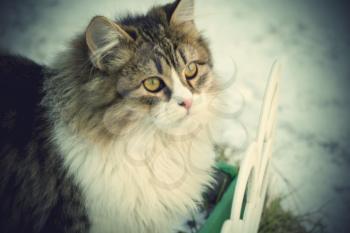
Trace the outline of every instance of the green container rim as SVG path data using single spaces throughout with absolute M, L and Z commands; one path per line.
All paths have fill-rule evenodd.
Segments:
M 223 162 L 216 163 L 217 168 L 231 175 L 232 180 L 226 191 L 221 199 L 214 208 L 212 212 L 208 218 L 205 223 L 197 233 L 220 233 L 224 222 L 230 218 L 231 211 L 233 198 L 237 179 L 238 172 L 237 168 L 233 166 Z

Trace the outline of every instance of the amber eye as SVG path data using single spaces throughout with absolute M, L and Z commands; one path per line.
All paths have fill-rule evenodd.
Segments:
M 196 63 L 192 62 L 190 63 L 186 66 L 186 67 L 184 72 L 186 79 L 190 80 L 196 77 L 198 72 L 198 67 Z
M 164 85 L 163 81 L 160 78 L 156 77 L 152 77 L 143 81 L 143 84 L 146 90 L 150 92 L 159 92 L 162 88 L 163 90 Z

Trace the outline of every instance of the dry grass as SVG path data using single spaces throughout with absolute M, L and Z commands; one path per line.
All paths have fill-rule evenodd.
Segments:
M 273 200 L 269 201 L 269 203 L 265 208 L 263 212 L 262 217 L 260 222 L 259 233 L 327 233 L 326 228 L 322 222 L 323 221 L 314 221 L 312 214 L 308 214 L 300 216 L 294 214 L 290 211 L 283 209 L 281 203 L 283 200 L 283 198 L 276 198 Z M 229 158 L 224 155 L 225 146 L 216 145 L 215 148 L 217 156 L 217 161 L 228 162 Z M 308 229 L 304 226 L 308 226 Z M 290 181 L 286 180 L 288 183 Z
M 281 205 L 282 198 L 278 198 L 270 202 L 269 206 L 266 207 L 263 213 L 259 229 L 259 233 L 326 233 L 325 227 L 321 221 L 315 222 L 312 220 L 310 215 L 297 216 L 290 212 L 283 209 Z M 307 225 L 312 229 L 306 229 L 304 226 Z

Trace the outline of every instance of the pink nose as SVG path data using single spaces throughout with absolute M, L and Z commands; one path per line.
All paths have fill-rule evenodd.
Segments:
M 182 101 L 179 103 L 179 105 L 184 107 L 187 111 L 191 108 L 192 104 L 192 100 L 190 99 L 186 99 Z

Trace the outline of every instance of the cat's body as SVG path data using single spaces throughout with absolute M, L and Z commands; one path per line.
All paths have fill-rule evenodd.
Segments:
M 73 137 L 67 132 L 62 132 L 59 128 L 59 136 L 58 140 L 67 156 L 66 162 L 70 172 L 83 189 L 88 214 L 91 218 L 91 232 L 116 232 L 116 229 L 123 229 L 123 232 L 176 232 L 177 228 L 193 215 L 201 202 L 206 187 L 202 185 L 211 183 L 211 167 L 214 158 L 213 154 L 208 155 L 208 150 L 212 149 L 208 141 L 204 141 L 195 143 L 179 141 L 170 143 L 166 140 L 162 141 L 161 135 L 151 137 L 145 144 L 157 146 L 157 151 L 163 151 L 148 156 L 147 150 L 130 148 L 131 152 L 125 151 L 125 145 L 133 146 L 132 141 L 148 140 L 143 138 L 142 132 L 130 135 L 124 140 L 118 140 L 103 148 L 89 145 L 83 140 Z
M 40 103 L 43 96 L 42 89 L 44 77 L 44 67 L 20 57 L 0 56 L 0 101 L 1 105 L 0 126 L 0 198 L 1 202 L 0 209 L 0 232 L 21 232 L 26 233 L 33 232 L 85 232 L 88 228 L 89 222 L 82 203 L 82 195 L 78 188 L 66 174 L 66 170 L 63 166 L 63 159 L 49 141 L 51 126 Z
M 202 194 L 213 182 L 214 153 L 207 128 L 213 117 L 208 108 L 211 97 L 210 92 L 215 89 L 210 53 L 206 43 L 194 27 L 193 20 L 193 0 L 184 0 L 153 9 L 146 15 L 121 19 L 118 24 L 103 17 L 94 17 L 84 35 L 77 36 L 70 48 L 59 57 L 49 70 L 22 58 L 0 57 L 1 98 L 1 113 L 0 194 L 1 201 L 0 214 L 0 232 L 88 232 L 101 233 L 116 232 L 129 233 L 150 232 L 154 233 L 175 232 L 187 217 L 196 211 L 202 199 Z

